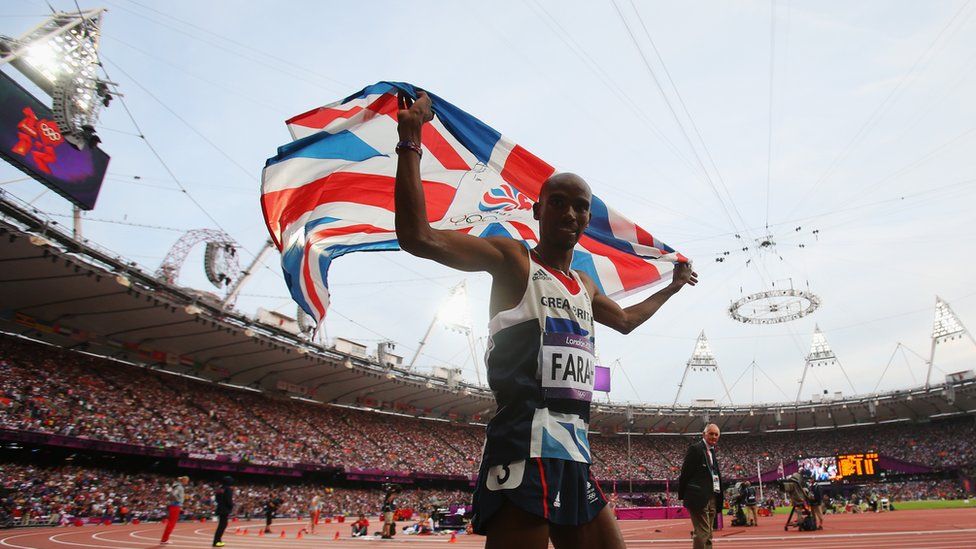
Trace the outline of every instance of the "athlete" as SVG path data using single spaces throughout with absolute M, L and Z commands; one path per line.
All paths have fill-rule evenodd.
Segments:
M 169 489 L 168 494 L 169 503 L 167 507 L 167 516 L 166 523 L 160 543 L 168 545 L 170 536 L 178 522 L 185 498 L 185 487 L 189 481 L 189 477 L 185 476 L 179 476 Z
M 624 548 L 624 542 L 605 497 L 590 472 L 591 460 L 587 438 L 590 402 L 594 384 L 594 321 L 626 334 L 644 322 L 685 285 L 696 285 L 698 276 L 685 262 L 676 266 L 671 284 L 639 303 L 624 309 L 601 293 L 596 283 L 584 273 L 571 270 L 573 250 L 590 221 L 591 189 L 581 177 L 566 173 L 554 175 L 544 183 L 532 213 L 539 224 L 539 244 L 531 251 L 516 240 L 496 237 L 481 238 L 457 232 L 433 230 L 428 221 L 420 173 L 422 125 L 434 118 L 429 96 L 419 91 L 416 100 L 400 94 L 398 118 L 398 161 L 395 192 L 395 225 L 399 245 L 407 252 L 464 271 L 486 271 L 492 276 L 487 364 L 489 383 L 499 407 L 489 426 L 475 497 L 474 532 L 487 535 L 487 549 L 514 547 L 546 548 L 550 540 L 557 549 L 581 547 Z
M 315 529 L 319 522 L 322 504 L 320 495 L 316 492 L 311 499 L 309 504 L 310 524 L 310 533 L 315 533 Z

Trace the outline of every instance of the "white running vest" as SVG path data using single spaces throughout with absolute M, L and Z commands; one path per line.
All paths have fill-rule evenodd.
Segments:
M 498 411 L 489 424 L 484 458 L 491 465 L 532 457 L 554 458 L 590 463 L 591 459 L 587 433 L 595 373 L 594 330 L 592 302 L 578 274 L 571 271 L 572 278 L 542 264 L 534 254 L 530 253 L 528 279 L 525 293 L 516 307 L 496 314 L 489 323 L 489 342 L 486 357 L 489 381 L 499 407 Z M 567 284 L 578 286 L 578 291 L 573 294 Z

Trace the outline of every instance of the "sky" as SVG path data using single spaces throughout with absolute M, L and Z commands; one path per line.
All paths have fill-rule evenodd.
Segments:
M 81 8 L 105 7 L 100 53 L 106 74 L 125 96 L 102 112 L 98 132 L 111 163 L 96 208 L 84 214 L 83 236 L 153 272 L 183 231 L 206 228 L 224 230 L 241 245 L 241 263 L 249 263 L 269 237 L 260 212 L 260 173 L 266 159 L 290 139 L 283 120 L 383 80 L 406 81 L 430 90 L 500 131 L 559 169 L 581 174 L 605 202 L 693 260 L 701 283 L 674 296 L 653 318 L 627 336 L 597 329 L 598 359 L 613 370 L 612 391 L 598 400 L 671 404 L 700 332 L 707 336 L 729 395 L 714 372 L 689 372 L 679 400 L 714 399 L 728 403 L 794 401 L 815 327 L 820 328 L 841 364 L 810 369 L 801 395 L 866 393 L 924 384 L 936 295 L 946 299 L 962 322 L 976 329 L 974 208 L 976 196 L 976 5 L 968 1 L 669 2 L 609 1 L 221 2 L 109 0 Z M 391 339 L 409 363 L 450 289 L 465 280 L 478 356 L 484 352 L 490 277 L 460 273 L 400 252 L 350 254 L 334 262 L 329 275 L 332 305 L 322 333 L 328 342 L 339 336 L 368 344 Z M 765 326 L 739 323 L 727 314 L 731 302 L 757 292 L 790 287 L 819 295 L 821 307 L 801 320 Z M 261 308 L 296 315 L 273 251 L 244 288 L 235 306 L 249 316 Z M 478 379 L 467 338 L 435 324 L 414 368 L 461 367 L 469 380 Z M 6 164 L 0 167 L 2 188 L 61 222 L 70 223 L 70 204 Z M 43 0 L 10 0 L 0 4 L 0 33 L 18 37 L 51 12 Z M 976 344 L 961 338 L 938 348 L 932 378 L 976 366 Z M 198 246 L 185 264 L 178 283 L 210 292 Z M 55 10 L 76 10 L 74 1 L 49 0 Z M 652 289 L 621 302 L 625 306 L 651 295 Z M 9 65 L 1 70 L 23 82 Z

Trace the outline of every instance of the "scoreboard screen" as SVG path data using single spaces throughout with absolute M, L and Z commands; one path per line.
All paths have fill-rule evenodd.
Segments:
M 94 208 L 109 161 L 109 156 L 96 146 L 80 150 L 68 143 L 53 117 L 51 110 L 4 73 L 0 71 L 0 157 L 84 210 L 90 210 Z
M 798 461 L 798 468 L 809 472 L 812 479 L 818 482 L 836 480 L 840 478 L 837 466 L 837 461 L 835 456 L 827 457 L 814 457 L 802 459 Z
M 878 454 L 874 452 L 868 453 L 856 453 L 840 455 L 836 456 L 839 477 L 871 477 L 877 475 L 878 471 Z

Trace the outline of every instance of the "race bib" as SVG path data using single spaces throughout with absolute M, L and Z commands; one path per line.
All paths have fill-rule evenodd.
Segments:
M 523 479 L 525 468 L 525 460 L 521 460 L 505 464 L 493 466 L 489 468 L 486 479 L 486 486 L 489 490 L 494 491 L 516 488 L 521 485 Z
M 546 398 L 569 399 L 590 402 L 592 398 L 595 375 L 595 360 L 593 344 L 589 337 L 569 333 L 555 332 L 548 332 L 543 334 L 540 366 L 541 364 L 540 381 Z

